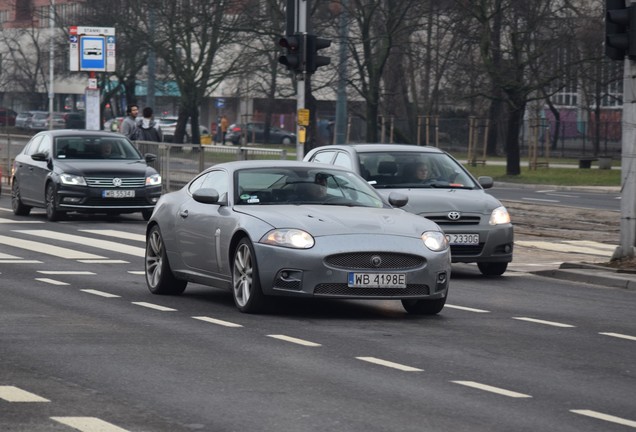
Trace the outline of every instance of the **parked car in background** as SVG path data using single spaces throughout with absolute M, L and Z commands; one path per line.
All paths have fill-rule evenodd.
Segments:
M 162 117 L 157 119 L 157 120 L 162 132 L 164 142 L 173 142 L 173 140 L 177 124 L 178 118 L 176 117 Z M 190 121 L 187 122 L 186 128 L 186 132 L 183 139 L 183 143 L 191 143 L 192 131 Z M 210 130 L 200 124 L 199 129 L 199 135 L 202 136 L 206 135 L 210 135 Z
M 26 112 L 21 112 L 17 114 L 15 122 L 15 127 L 21 129 L 27 129 L 30 121 L 34 113 L 34 111 L 24 111 Z
M 65 112 L 63 116 L 65 123 L 65 128 L 70 129 L 85 129 L 86 125 L 85 117 L 85 113 L 82 111 L 72 111 L 70 112 Z
M 7 108 L 0 108 L 0 126 L 15 126 L 15 122 L 17 115 L 17 114 L 14 110 Z
M 497 276 L 503 274 L 513 257 L 513 228 L 508 211 L 496 198 L 483 191 L 494 185 L 492 177 L 480 177 L 476 179 L 456 160 L 449 154 L 435 147 L 381 144 L 357 144 L 353 145 L 333 145 L 318 147 L 307 153 L 304 160 L 346 167 L 361 175 L 385 197 L 396 190 L 410 197 L 403 209 L 434 221 L 444 230 L 450 243 L 452 262 L 476 263 L 484 276 Z M 425 169 L 429 170 L 425 178 L 418 178 L 417 173 Z
M 226 137 L 226 141 L 230 141 L 232 144 L 237 145 L 241 142 L 242 135 L 245 139 L 245 143 L 258 143 L 269 144 L 290 145 L 296 143 L 296 137 L 295 133 L 272 126 L 269 129 L 269 139 L 265 143 L 265 123 L 251 122 L 246 124 L 244 128 L 236 125 L 230 125 Z
M 395 208 L 406 204 L 406 196 L 394 192 L 386 201 L 363 179 L 349 170 L 338 167 L 295 161 L 250 160 L 218 164 L 202 172 L 180 190 L 162 196 L 147 226 L 146 237 L 145 270 L 147 286 L 152 293 L 178 295 L 184 292 L 189 281 L 226 289 L 232 292 L 235 305 L 243 313 L 259 313 L 267 306 L 266 302 L 276 295 L 309 298 L 400 300 L 407 312 L 415 314 L 438 314 L 445 305 L 450 279 L 450 258 L 446 237 L 436 223 Z
M 147 164 L 157 158 L 150 154 L 142 155 L 126 137 L 112 132 L 64 129 L 38 132 L 14 159 L 11 182 L 12 188 L 11 194 L 12 208 L 15 215 L 27 216 L 33 207 L 45 208 L 49 221 L 62 220 L 68 212 L 119 214 L 141 212 L 144 219 L 148 220 L 162 191 L 161 176 Z
M 29 129 L 38 131 L 45 130 L 49 130 L 49 113 L 45 111 L 35 111 L 33 115 L 27 124 Z M 54 112 L 52 115 L 52 129 L 62 129 L 66 128 L 66 122 L 64 118 L 65 113 L 61 112 Z

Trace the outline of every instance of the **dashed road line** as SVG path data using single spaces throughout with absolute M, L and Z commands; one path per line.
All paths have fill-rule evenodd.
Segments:
M 530 322 L 557 327 L 566 328 L 574 328 L 575 326 L 567 324 L 557 322 L 542 320 L 526 317 L 511 317 L 516 320 L 517 320 Z
M 417 368 L 397 363 L 373 357 L 356 357 L 357 359 L 371 363 L 404 371 L 411 372 L 420 372 L 424 370 Z
M 453 383 L 477 389 L 501 395 L 514 398 L 531 398 L 532 396 L 525 394 L 512 391 L 472 381 L 450 381 Z
M 30 392 L 26 391 L 14 386 L 0 386 L 0 398 L 8 402 L 50 402 L 50 400 L 39 396 Z
M 94 417 L 51 417 L 51 419 L 65 425 L 69 426 L 82 432 L 129 432 L 125 429 L 123 429 L 110 423 Z
M 145 271 L 128 271 L 127 273 L 135 275 L 145 275 Z
M 301 345 L 305 346 L 314 347 L 318 347 L 322 345 L 316 343 L 284 335 L 266 335 L 269 337 Z
M 631 427 L 636 429 L 636 421 L 626 419 L 606 414 L 591 410 L 569 410 L 573 413 L 590 417 L 622 425 Z
M 636 336 L 632 336 L 623 334 L 608 332 L 601 332 L 598 334 L 614 337 L 629 340 L 636 341 Z
M 490 311 L 486 310 L 473 308 L 460 306 L 447 304 L 446 303 L 445 308 L 449 308 L 466 311 L 478 313 L 490 313 Z
M 88 260 L 76 260 L 79 262 L 85 264 L 129 264 L 129 262 L 124 260 L 108 259 L 92 259 Z
M 132 302 L 132 304 L 133 304 L 144 307 L 161 311 L 178 311 L 175 309 L 145 302 Z
M 50 271 L 38 270 L 37 272 L 42 274 L 51 275 L 95 275 L 96 273 L 89 271 Z
M 35 278 L 35 280 L 53 285 L 62 286 L 69 285 L 68 283 L 48 278 Z
M 80 289 L 80 291 L 96 295 L 107 298 L 118 298 L 121 296 L 113 294 L 97 290 L 91 289 Z
M 242 325 L 230 322 L 212 318 L 211 317 L 201 316 L 194 316 L 191 318 L 206 322 L 223 326 L 228 327 L 233 327 L 237 328 L 239 327 L 243 327 Z
M 146 236 L 142 234 L 134 234 L 129 232 L 113 230 L 97 230 L 86 229 L 78 231 L 84 232 L 118 238 L 137 241 L 144 242 L 146 241 Z

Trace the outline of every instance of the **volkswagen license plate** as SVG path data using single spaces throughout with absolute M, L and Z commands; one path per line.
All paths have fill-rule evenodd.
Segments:
M 102 197 L 105 198 L 134 198 L 135 196 L 135 190 L 105 190 L 103 191 L 102 192 Z
M 479 234 L 447 234 L 446 236 L 448 240 L 450 245 L 479 245 Z
M 395 273 L 354 273 L 352 272 L 348 274 L 348 286 L 355 288 L 406 288 L 405 274 Z

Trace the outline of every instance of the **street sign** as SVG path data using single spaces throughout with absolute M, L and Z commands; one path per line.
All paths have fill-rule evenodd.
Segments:
M 298 125 L 303 126 L 309 126 L 309 121 L 310 113 L 309 109 L 303 109 L 298 109 L 297 119 Z
M 71 26 L 69 29 L 69 38 L 70 48 L 69 55 L 71 71 L 110 72 L 116 72 L 116 41 L 114 28 Z
M 93 71 L 104 72 L 106 68 L 105 53 L 106 55 L 105 38 L 102 36 L 84 36 L 80 38 L 80 69 L 83 71 Z

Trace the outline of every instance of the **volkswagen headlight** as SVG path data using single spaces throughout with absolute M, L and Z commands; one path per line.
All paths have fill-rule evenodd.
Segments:
M 444 233 L 437 231 L 428 231 L 423 233 L 421 237 L 426 247 L 431 250 L 435 252 L 439 252 L 448 249 L 448 241 Z
M 260 243 L 298 249 L 308 249 L 314 246 L 315 242 L 313 237 L 308 233 L 304 231 L 296 229 L 274 229 L 266 234 L 260 241 Z
M 511 222 L 510 215 L 505 207 L 501 206 L 493 210 L 490 217 L 489 224 L 492 225 L 506 224 Z
M 66 173 L 62 173 L 60 176 L 60 180 L 62 184 L 66 185 L 81 186 L 85 186 L 87 185 L 85 180 L 83 176 L 80 176 Z
M 153 175 L 146 177 L 146 181 L 145 182 L 146 186 L 154 186 L 161 185 L 162 180 L 160 174 L 153 174 Z

